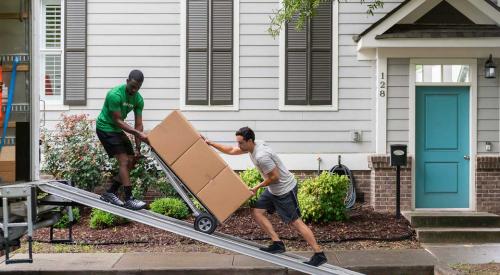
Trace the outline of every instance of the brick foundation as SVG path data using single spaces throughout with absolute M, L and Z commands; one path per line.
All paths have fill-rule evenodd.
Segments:
M 396 207 L 396 168 L 390 166 L 390 159 L 389 155 L 371 155 L 369 158 L 369 168 L 371 169 L 370 186 L 370 205 L 373 207 L 375 211 L 384 212 L 394 212 Z M 411 200 L 412 196 L 411 181 L 411 157 L 408 157 L 407 166 L 401 167 L 401 210 L 411 210 Z
M 476 159 L 476 189 L 477 207 L 477 211 L 494 213 L 496 214 L 500 214 L 500 156 L 478 156 Z

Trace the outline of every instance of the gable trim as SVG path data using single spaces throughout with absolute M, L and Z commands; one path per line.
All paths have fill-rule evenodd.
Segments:
M 370 35 L 369 38 L 374 38 L 378 34 L 382 34 L 397 23 L 403 20 L 407 17 L 416 9 L 426 4 L 430 4 L 431 8 L 424 9 L 426 13 L 441 1 L 438 0 L 406 0 L 368 28 L 358 35 L 353 37 L 355 42 L 360 42 L 362 38 Z M 479 1 L 475 0 L 463 0 L 468 3 L 460 3 L 457 1 L 446 1 L 456 8 L 466 16 L 468 17 L 477 24 L 481 23 L 483 24 L 487 22 L 495 23 L 500 26 L 500 8 L 496 5 L 488 0 Z M 465 5 L 472 5 L 478 9 L 487 16 L 490 20 L 485 21 L 471 12 L 464 11 Z M 495 6 L 494 10 L 489 6 Z

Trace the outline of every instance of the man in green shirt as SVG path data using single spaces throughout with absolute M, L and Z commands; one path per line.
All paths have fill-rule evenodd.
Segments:
M 134 210 L 142 209 L 147 205 L 143 202 L 132 197 L 132 188 L 129 174 L 135 164 L 136 160 L 140 157 L 140 148 L 141 142 L 148 142 L 146 134 L 143 131 L 142 114 L 144 103 L 142 96 L 138 92 L 143 82 L 144 78 L 143 73 L 137 69 L 130 72 L 126 83 L 113 88 L 107 93 L 102 110 L 96 121 L 96 132 L 99 139 L 109 156 L 116 158 L 119 164 L 119 169 L 118 178 L 114 178 L 111 186 L 106 192 L 101 195 L 101 199 L 110 203 L 128 208 Z M 130 111 L 134 111 L 135 123 L 134 129 L 124 121 Z M 125 196 L 125 202 L 121 201 L 116 194 L 121 185 L 123 185 Z M 135 153 L 130 140 L 125 133 L 126 132 L 135 136 Z

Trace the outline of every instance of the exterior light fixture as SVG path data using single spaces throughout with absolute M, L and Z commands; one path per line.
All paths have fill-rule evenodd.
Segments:
M 496 78 L 496 66 L 494 62 L 493 61 L 492 56 L 490 53 L 489 59 L 486 61 L 485 66 L 485 78 Z

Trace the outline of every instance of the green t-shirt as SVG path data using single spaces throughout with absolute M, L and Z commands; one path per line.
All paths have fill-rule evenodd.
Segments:
M 126 93 L 126 85 L 124 84 L 119 86 L 115 87 L 108 92 L 101 112 L 96 121 L 96 128 L 102 131 L 107 132 L 120 132 L 123 130 L 113 121 L 112 113 L 119 111 L 121 114 L 121 118 L 125 121 L 127 114 L 133 110 L 136 116 L 142 115 L 142 111 L 144 106 L 144 102 L 142 96 L 137 92 L 135 95 L 131 96 Z

